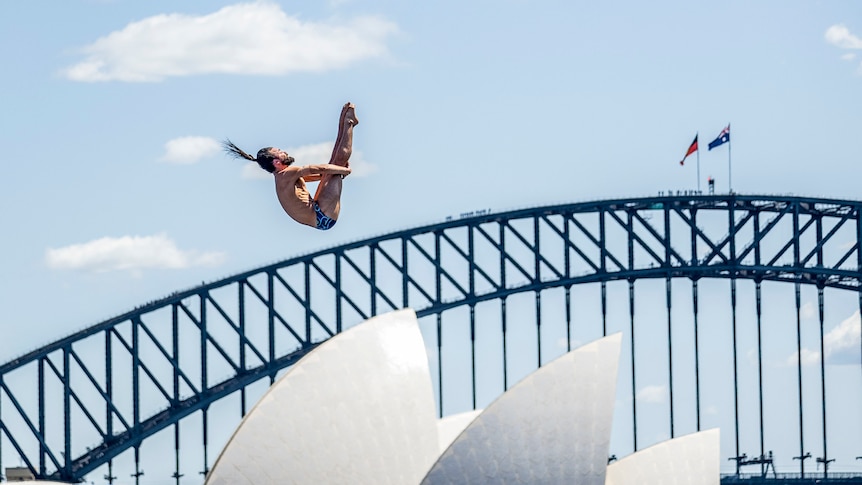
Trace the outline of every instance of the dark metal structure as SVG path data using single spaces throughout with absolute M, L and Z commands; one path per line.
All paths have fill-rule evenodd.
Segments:
M 813 479 L 862 484 L 862 473 L 830 474 L 836 446 L 848 446 L 828 418 L 835 402 L 850 398 L 831 392 L 825 340 L 831 292 L 853 298 L 855 310 L 862 308 L 862 202 L 795 197 L 728 194 L 669 196 L 574 203 L 497 213 L 486 211 L 344 245 L 287 260 L 169 296 L 93 326 L 0 366 L 0 460 L 19 462 L 38 477 L 77 481 L 101 469 L 108 484 L 114 482 L 114 461 L 123 454 L 133 454 L 132 476 L 141 481 L 141 447 L 154 436 L 172 432 L 173 448 L 159 450 L 161 463 L 172 457 L 173 477 L 180 484 L 191 459 L 182 424 L 198 420 L 201 474 L 210 466 L 211 408 L 228 396 L 240 402 L 233 424 L 248 411 L 250 385 L 267 382 L 327 338 L 376 314 L 407 307 L 416 309 L 433 347 L 437 398 L 440 415 L 449 414 L 450 382 L 467 380 L 472 408 L 488 402 L 482 383 L 483 367 L 497 366 L 497 395 L 513 383 L 511 364 L 529 354 L 536 368 L 556 352 L 547 335 L 552 325 L 562 332 L 567 350 L 586 323 L 577 321 L 575 288 L 595 288 L 597 335 L 622 330 L 628 346 L 621 376 L 628 391 L 626 447 L 634 451 L 655 440 L 644 436 L 642 410 L 650 408 L 638 380 L 645 365 L 664 367 L 663 432 L 668 438 L 703 429 L 710 418 L 702 397 L 718 374 L 728 383 L 731 427 L 721 429 L 736 470 L 723 481 L 754 483 Z M 809 342 L 820 346 L 813 367 L 797 357 L 792 367 L 795 383 L 772 390 L 764 384 L 769 343 L 763 336 L 766 293 L 776 286 L 790 290 L 792 323 L 782 323 L 782 335 L 795 343 L 795 356 L 802 356 Z M 776 474 L 772 456 L 772 436 L 769 425 L 769 393 L 779 393 L 794 417 L 777 424 L 794 438 L 798 472 Z M 731 344 L 716 357 L 705 356 L 703 304 L 708 299 L 715 314 L 715 291 L 703 292 L 707 279 L 727 286 L 720 312 Z M 457 379 L 448 369 L 448 336 L 455 327 L 464 336 L 470 363 Z M 804 294 L 816 295 L 817 335 L 806 337 Z M 521 321 L 527 301 L 532 338 L 511 337 L 514 319 Z M 643 301 L 636 296 L 646 281 L 662 285 L 662 301 Z M 497 348 L 492 365 L 476 357 L 490 346 Z M 743 340 L 757 349 L 752 359 L 739 355 Z M 731 364 L 705 371 L 705 366 L 717 358 Z M 862 381 L 862 361 L 855 361 L 852 375 Z M 497 329 L 491 344 L 482 340 L 490 325 Z M 739 292 L 754 289 L 743 309 Z M 815 451 L 816 469 L 804 462 Z M 183 479 L 190 484 L 201 480 L 192 474 Z M 623 299 L 609 296 L 622 286 Z M 654 307 L 662 309 L 656 326 Z M 744 447 L 759 457 L 747 458 Z M 745 474 L 754 465 L 760 473 Z M 684 299 L 677 288 L 685 283 Z

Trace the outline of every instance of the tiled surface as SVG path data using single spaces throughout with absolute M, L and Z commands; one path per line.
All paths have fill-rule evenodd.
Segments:
M 579 348 L 545 365 L 507 391 L 474 419 L 438 460 L 423 480 L 422 484 L 476 484 L 495 483 L 518 484 L 547 484 L 570 483 L 604 485 L 612 420 L 621 341 L 621 334 L 615 334 Z
M 720 435 L 718 429 L 712 429 L 662 442 L 611 463 L 608 468 L 606 485 L 720 485 Z
M 226 446 L 205 482 L 212 485 L 345 483 L 398 484 L 418 483 L 439 454 L 433 393 L 424 345 L 413 310 L 402 310 L 371 319 L 332 338 L 304 357 L 273 386 L 246 417 Z
M 442 454 L 463 431 L 466 427 L 471 422 L 483 411 L 481 409 L 452 415 L 444 417 L 437 422 L 439 450 L 439 454 Z

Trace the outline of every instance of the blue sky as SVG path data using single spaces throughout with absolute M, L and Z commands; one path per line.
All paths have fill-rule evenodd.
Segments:
M 732 189 L 742 193 L 789 194 L 858 199 L 862 121 L 862 7 L 858 1 L 601 2 L 504 0 L 464 2 L 359 1 L 281 2 L 70 0 L 0 3 L 0 55 L 2 59 L 0 128 L 5 174 L 0 180 L 4 282 L 0 294 L 0 361 L 12 357 L 166 294 L 302 253 L 484 209 L 495 211 L 563 202 L 646 195 L 698 187 L 695 156 L 678 165 L 694 135 L 700 133 L 701 186 L 714 176 L 718 193 L 729 190 L 727 149 L 706 150 L 706 144 L 732 123 Z M 285 148 L 300 164 L 325 162 L 336 133 L 339 110 L 346 100 L 357 104 L 352 177 L 346 179 L 341 217 L 335 229 L 324 233 L 295 224 L 278 207 L 270 175 L 220 153 L 217 142 L 228 137 L 249 152 L 271 145 Z

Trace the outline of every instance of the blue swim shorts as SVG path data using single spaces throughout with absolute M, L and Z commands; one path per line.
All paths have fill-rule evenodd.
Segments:
M 336 220 L 329 217 L 324 214 L 315 200 L 312 205 L 316 215 L 316 228 L 320 230 L 327 230 L 331 228 L 336 224 Z

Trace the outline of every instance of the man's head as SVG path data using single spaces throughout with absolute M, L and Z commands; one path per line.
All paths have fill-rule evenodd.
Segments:
M 284 168 L 288 166 L 294 162 L 294 158 L 289 156 L 287 153 L 280 149 L 272 147 L 265 147 L 258 151 L 256 159 L 257 163 L 265 170 L 271 173 Z
M 223 144 L 224 149 L 231 155 L 235 157 L 257 162 L 261 168 L 271 173 L 281 170 L 294 162 L 294 158 L 289 156 L 287 153 L 280 149 L 272 147 L 266 147 L 259 150 L 256 158 L 243 151 L 229 140 L 226 140 Z

